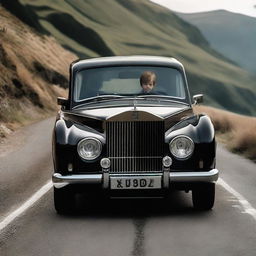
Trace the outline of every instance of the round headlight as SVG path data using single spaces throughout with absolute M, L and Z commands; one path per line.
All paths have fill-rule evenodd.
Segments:
M 163 166 L 168 168 L 169 167 L 172 165 L 172 161 L 171 157 L 167 156 L 165 156 L 162 160 L 162 162 Z
M 107 158 L 102 158 L 100 162 L 101 167 L 104 169 L 108 169 L 110 167 L 111 163 L 109 159 Z
M 194 150 L 194 143 L 191 138 L 190 138 L 186 136 L 177 136 L 170 142 L 169 147 L 170 151 L 174 157 L 181 160 L 185 160 L 189 158 L 192 154 Z
M 102 146 L 101 142 L 98 139 L 94 138 L 85 138 L 78 143 L 77 150 L 80 157 L 86 160 L 93 160 L 100 156 L 101 152 Z

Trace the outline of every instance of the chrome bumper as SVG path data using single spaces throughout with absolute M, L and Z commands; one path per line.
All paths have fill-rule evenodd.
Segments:
M 103 184 L 103 174 L 88 174 L 74 175 L 70 175 L 64 176 L 58 173 L 54 173 L 52 177 L 53 184 L 55 188 L 60 188 L 70 184 Z M 212 170 L 204 172 L 179 172 L 171 171 L 169 174 L 169 183 L 171 184 L 174 182 L 188 182 L 186 183 L 195 182 L 213 182 L 217 181 L 219 175 L 219 171 L 216 169 L 212 169 Z M 128 175 L 139 175 L 135 173 L 131 174 Z M 127 174 L 120 174 L 120 176 L 123 175 L 125 176 Z M 149 174 L 152 175 L 152 173 Z M 147 174 L 142 174 L 145 175 Z

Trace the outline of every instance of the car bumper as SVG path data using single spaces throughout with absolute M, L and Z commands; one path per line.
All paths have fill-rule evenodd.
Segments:
M 59 188 L 64 187 L 71 184 L 104 184 L 104 175 L 102 174 L 88 174 L 62 175 L 59 173 L 54 173 L 52 177 L 53 184 L 55 188 Z M 182 172 L 177 172 L 173 171 L 169 173 L 169 184 L 175 183 L 179 183 L 184 182 L 184 183 L 205 182 L 213 182 L 217 181 L 219 175 L 219 171 L 216 169 L 211 169 L 213 170 L 202 172 L 194 172 L 190 171 Z M 127 175 L 125 174 L 116 174 L 112 176 L 119 175 Z M 137 176 L 139 174 L 128 174 L 131 175 Z M 151 174 L 149 175 L 155 175 L 153 174 L 149 173 Z M 156 174 L 159 175 L 159 173 Z

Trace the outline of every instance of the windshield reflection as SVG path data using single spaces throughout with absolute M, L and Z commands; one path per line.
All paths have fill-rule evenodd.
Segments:
M 73 98 L 74 102 L 82 102 L 97 98 L 97 99 L 116 98 L 122 96 L 130 97 L 133 96 L 143 97 L 147 96 L 152 97 L 155 95 L 159 96 L 163 96 L 167 98 L 171 97 L 180 100 L 185 100 L 186 98 L 184 79 L 181 72 L 175 68 L 165 67 L 141 66 L 119 66 L 115 67 L 110 67 L 87 69 L 79 71 L 75 76 Z

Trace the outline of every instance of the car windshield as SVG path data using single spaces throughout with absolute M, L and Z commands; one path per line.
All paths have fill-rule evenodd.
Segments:
M 139 66 L 114 66 L 112 67 L 92 68 L 79 71 L 75 74 L 73 100 L 76 102 L 80 102 L 95 97 L 104 95 L 108 96 L 113 95 L 113 99 L 116 96 L 164 95 L 183 100 L 186 98 L 184 78 L 181 72 L 177 69 L 169 67 Z M 147 89 L 145 84 L 148 82 L 153 82 L 150 89 Z M 98 98 L 105 99 L 109 97 L 100 97 Z M 143 86 L 140 84 L 144 82 Z

